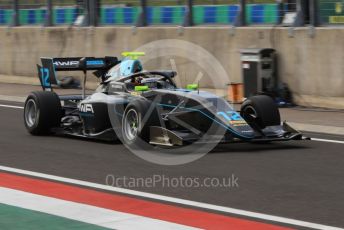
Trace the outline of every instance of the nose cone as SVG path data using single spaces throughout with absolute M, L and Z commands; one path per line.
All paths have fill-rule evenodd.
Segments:
M 216 118 L 216 122 L 220 122 L 218 123 L 236 136 L 236 137 L 244 139 L 250 139 L 255 136 L 255 132 L 251 127 L 231 105 L 227 101 L 220 97 L 208 92 L 204 92 L 194 92 L 193 94 L 198 96 L 198 97 L 202 98 L 203 104 L 208 110 L 214 114 Z
M 255 137 L 255 131 L 251 127 L 240 115 L 227 101 L 220 97 L 214 94 L 208 92 L 202 91 L 182 91 L 176 90 L 186 98 L 191 101 L 195 101 L 196 106 L 197 110 L 201 109 L 203 110 L 207 110 L 207 112 L 203 114 L 212 122 L 218 125 L 226 130 L 226 132 L 230 132 L 234 136 L 238 138 L 247 140 L 251 139 Z
M 217 117 L 227 129 L 231 132 L 236 136 L 240 138 L 249 139 L 253 138 L 255 133 L 253 129 L 251 127 L 240 115 L 240 114 L 232 109 L 230 109 L 226 111 L 217 111 L 216 113 Z

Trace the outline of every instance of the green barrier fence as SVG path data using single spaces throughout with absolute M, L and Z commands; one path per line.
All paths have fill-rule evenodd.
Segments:
M 319 4 L 320 14 L 321 23 L 326 24 L 344 24 L 344 0 L 319 0 Z
M 195 24 L 229 24 L 234 22 L 239 9 L 239 5 L 196 5 L 192 7 L 194 12 L 193 17 Z M 110 25 L 123 24 L 132 25 L 136 22 L 141 10 L 139 6 L 127 7 L 103 6 L 100 10 L 100 24 L 105 25 Z M 147 8 L 147 18 L 148 24 L 172 24 L 179 25 L 183 22 L 186 10 L 185 6 L 151 6 Z M 273 24 L 277 23 L 279 17 L 277 4 L 247 4 L 247 15 L 246 19 L 248 24 Z M 37 9 L 20 9 L 19 11 L 20 25 L 36 25 L 43 24 L 46 16 L 46 9 L 42 8 Z M 55 25 L 71 24 L 75 21 L 78 15 L 77 9 L 74 7 L 55 7 L 53 10 L 53 21 Z M 6 9 L 0 9 L 0 25 L 8 25 L 12 19 L 12 10 Z

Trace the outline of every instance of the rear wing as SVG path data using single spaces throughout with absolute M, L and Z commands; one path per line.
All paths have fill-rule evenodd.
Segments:
M 85 73 L 90 70 L 95 70 L 94 74 L 96 77 L 104 79 L 106 72 L 111 68 L 116 65 L 120 62 L 117 57 L 107 57 L 102 58 L 90 57 L 76 57 L 58 58 L 54 58 L 42 57 L 41 60 L 42 65 L 37 65 L 38 72 L 38 76 L 43 90 L 47 90 L 52 91 L 52 85 L 60 85 L 56 72 L 59 71 L 82 71 Z

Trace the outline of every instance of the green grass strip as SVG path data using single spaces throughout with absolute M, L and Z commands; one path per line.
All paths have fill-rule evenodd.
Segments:
M 42 229 L 57 230 L 64 230 L 68 229 L 79 230 L 103 230 L 108 229 L 102 227 L 73 220 L 65 218 L 43 213 L 30 210 L 7 205 L 0 204 L 0 223 L 1 229 L 12 230 L 38 230 Z

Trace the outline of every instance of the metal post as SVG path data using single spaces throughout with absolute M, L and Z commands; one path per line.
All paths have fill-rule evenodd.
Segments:
M 76 0 L 77 13 L 77 17 L 80 16 L 82 11 L 83 11 L 84 5 L 84 0 Z
M 282 24 L 284 18 L 285 12 L 285 7 L 283 2 L 279 3 L 278 4 L 278 16 L 277 25 Z
M 141 12 L 136 22 L 136 26 L 139 27 L 144 27 L 148 25 L 147 18 L 147 1 L 145 0 L 140 0 L 141 10 Z
M 240 5 L 239 9 L 240 8 L 238 13 L 236 17 L 234 25 L 237 26 L 246 26 L 246 0 L 240 0 Z
M 47 6 L 46 15 L 44 26 L 53 26 L 53 5 L 52 0 L 47 0 L 47 4 L 46 2 Z
M 89 1 L 91 0 L 84 0 L 84 19 L 82 25 L 83 26 L 90 26 L 90 3 Z
M 98 25 L 99 9 L 100 5 L 100 1 L 98 0 L 89 0 L 88 9 L 89 21 L 89 25 L 92 26 L 96 26 Z
M 310 0 L 309 4 L 310 16 L 310 24 L 315 27 L 318 26 L 319 26 L 320 22 L 319 17 L 319 10 L 317 0 Z
M 20 25 L 19 18 L 19 0 L 13 0 L 13 6 L 12 4 L 13 12 L 11 26 L 18 26 Z
M 194 25 L 193 18 L 193 0 L 188 0 L 187 3 L 185 15 L 184 19 L 183 26 L 192 26 Z
M 297 13 L 296 18 L 294 22 L 294 27 L 301 27 L 305 25 L 305 9 L 304 5 L 305 6 L 303 1 L 305 0 L 297 0 L 296 3 L 296 11 Z

